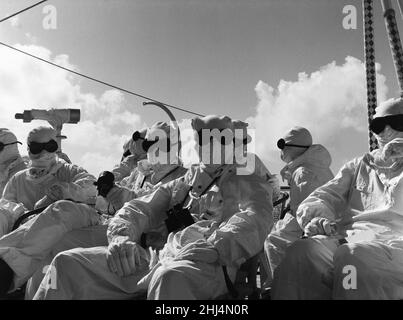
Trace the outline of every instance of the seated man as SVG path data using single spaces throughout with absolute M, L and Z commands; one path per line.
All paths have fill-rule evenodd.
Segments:
M 19 152 L 17 144 L 20 143 L 12 132 L 4 128 L 0 128 L 0 195 L 2 195 L 5 185 L 14 174 L 26 168 L 26 164 L 22 158 Z
M 24 283 L 40 263 L 46 253 L 45 247 L 47 243 L 69 229 L 99 223 L 99 218 L 94 209 L 87 209 L 86 203 L 95 204 L 96 189 L 94 185 L 95 178 L 82 168 L 59 160 L 56 154 L 58 147 L 56 140 L 56 131 L 49 127 L 38 127 L 30 132 L 27 139 L 28 152 L 30 160 L 28 168 L 17 173 L 8 181 L 3 193 L 3 198 L 19 206 L 20 210 L 19 214 L 38 208 L 47 207 L 41 214 L 0 239 L 0 295 L 5 294 L 10 288 L 13 278 L 17 287 Z M 62 209 L 68 209 L 71 205 L 81 209 L 76 211 L 72 220 L 67 222 L 66 215 L 61 214 Z M 9 217 L 6 228 L 10 232 L 16 217 Z M 70 201 L 58 201 L 56 200 L 69 199 L 77 202 L 77 204 Z
M 183 176 L 187 170 L 181 166 L 181 162 L 179 154 L 178 141 L 173 141 L 169 140 L 170 134 L 174 128 L 165 122 L 157 122 L 147 130 L 147 135 L 138 139 L 142 142 L 140 147 L 147 152 L 147 159 L 141 160 L 138 168 L 134 169 L 130 175 L 118 183 L 113 186 L 107 194 L 105 199 L 106 205 L 106 210 L 101 212 L 108 214 L 108 219 L 104 220 L 101 224 L 83 228 L 76 228 L 73 230 L 69 230 L 59 235 L 58 240 L 54 239 L 47 243 L 48 254 L 42 258 L 42 266 L 48 265 L 56 254 L 62 251 L 79 247 L 85 248 L 97 246 L 104 246 L 108 244 L 106 234 L 109 218 L 127 202 L 140 196 L 152 192 L 157 186 Z M 43 268 L 37 268 L 37 270 L 27 284 L 26 299 L 32 299 L 41 282 L 44 275 Z M 169 159 L 162 158 L 158 159 L 153 156 L 154 153 L 167 154 L 167 148 L 178 151 L 171 153 Z M 97 204 L 100 205 L 98 199 L 103 197 L 97 196 Z M 158 143 L 155 137 L 159 138 Z M 161 238 L 157 235 L 157 239 Z
M 378 140 L 379 148 L 349 162 L 343 166 L 335 178 L 312 193 L 297 209 L 297 220 L 308 238 L 299 240 L 289 247 L 283 260 L 274 273 L 272 297 L 278 299 L 403 299 L 403 210 L 402 201 L 403 147 L 402 143 L 403 133 L 403 100 L 399 98 L 386 101 L 376 109 L 376 114 L 370 125 L 371 130 Z
M 277 222 L 265 242 L 265 252 L 268 265 L 267 279 L 265 280 L 264 287 L 268 289 L 271 285 L 274 271 L 281 261 L 285 253 L 286 248 L 302 236 L 303 231 L 299 226 L 295 216 L 298 207 L 303 200 L 317 188 L 325 184 L 334 177 L 332 172 L 329 168 L 331 164 L 331 157 L 327 149 L 323 146 L 319 144 L 313 144 L 311 133 L 306 128 L 300 127 L 292 127 L 278 142 L 278 146 L 281 151 L 281 159 L 287 164 L 281 171 L 282 179 L 287 181 L 290 188 L 290 212 L 285 215 L 283 219 Z
M 183 167 L 178 153 L 170 153 L 169 162 L 155 158 L 153 155 L 158 149 L 162 152 L 168 152 L 164 149 L 164 145 L 159 145 L 158 148 L 151 148 L 155 137 L 160 137 L 160 143 L 166 144 L 173 149 L 179 147 L 178 141 L 169 141 L 170 130 L 175 130 L 172 126 L 165 122 L 157 122 L 146 131 L 144 138 L 141 133 L 133 137 L 138 149 L 140 148 L 146 152 L 146 159 L 139 160 L 136 167 L 128 176 L 124 178 L 109 191 L 106 196 L 106 200 L 110 205 L 109 212 L 113 214 L 123 206 L 127 202 L 138 197 L 149 193 L 160 184 L 176 179 L 184 175 L 187 170 Z
M 120 182 L 124 178 L 130 175 L 132 171 L 136 168 L 139 161 L 147 158 L 147 153 L 142 147 L 142 142 L 146 135 L 148 129 L 144 129 L 140 131 L 136 131 L 133 135 L 129 140 L 125 142 L 124 147 L 124 153 L 121 160 L 119 164 L 114 167 L 112 171 L 115 177 L 115 182 Z
M 26 164 L 20 155 L 17 144 L 20 143 L 12 132 L 4 128 L 0 128 L 0 197 L 2 194 L 5 186 L 11 177 L 16 173 L 26 168 Z M 9 227 L 19 216 L 23 212 L 23 208 L 17 204 L 4 199 L 0 199 L 0 237 L 7 233 L 9 231 Z
M 217 129 L 221 132 L 233 130 L 232 120 L 226 117 L 207 116 L 203 118 L 195 118 L 191 123 L 199 142 L 197 149 L 202 163 L 191 167 L 185 176 L 161 186 L 151 194 L 126 203 L 110 221 L 108 229 L 108 247 L 100 247 L 87 249 L 75 249 L 59 253 L 52 262 L 36 294 L 34 299 L 114 299 L 131 298 L 135 293 L 148 288 L 148 299 L 210 299 L 228 292 L 222 266 L 227 266 L 229 278 L 234 281 L 236 271 L 243 262 L 256 254 L 262 249 L 264 240 L 272 226 L 272 211 L 271 194 L 262 185 L 263 179 L 254 174 L 248 175 L 237 175 L 236 164 L 233 164 L 233 135 L 229 139 L 210 135 L 212 129 Z M 161 250 L 164 243 L 147 242 L 148 235 L 155 233 L 169 234 L 168 242 L 162 251 L 161 263 L 154 266 L 153 260 L 157 259 L 157 253 L 149 248 Z M 57 282 L 57 286 L 48 285 L 52 280 Z M 81 285 L 84 280 L 87 286 Z

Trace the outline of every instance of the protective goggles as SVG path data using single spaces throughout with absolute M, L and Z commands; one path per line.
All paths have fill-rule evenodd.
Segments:
M 200 131 L 197 131 L 198 138 L 198 142 L 199 146 L 206 145 L 204 144 L 209 144 L 213 141 L 214 137 L 214 135 L 209 135 L 206 137 L 210 139 L 207 141 L 203 141 L 203 137 L 202 130 L 198 130 Z M 227 145 L 235 142 L 235 138 L 231 139 L 226 138 L 225 136 L 221 135 L 220 138 L 220 144 L 223 145 Z M 248 139 L 246 138 L 243 139 L 243 144 L 247 144 L 248 143 Z M 228 130 L 226 129 L 219 129 L 220 134 L 221 133 L 225 130 Z
M 38 154 L 45 150 L 49 152 L 56 152 L 58 148 L 58 145 L 56 141 L 52 139 L 46 143 L 30 142 L 28 146 L 29 150 L 32 154 Z
M 0 152 L 4 150 L 3 149 L 6 147 L 4 146 L 15 144 L 17 143 L 22 144 L 22 143 L 18 141 L 14 141 L 16 142 L 13 142 L 5 144 L 2 142 L 0 142 Z
M 295 144 L 286 143 L 284 139 L 280 138 L 282 139 L 279 139 L 277 143 L 277 147 L 282 150 L 287 146 L 294 147 L 305 148 L 309 148 L 310 146 L 297 145 Z
M 148 152 L 148 151 L 152 145 L 154 145 L 159 140 L 158 137 L 154 140 L 149 140 L 142 137 L 141 136 L 140 132 L 137 131 L 133 133 L 132 137 L 133 141 L 142 140 L 143 140 L 142 145 L 143 150 L 146 152 Z M 170 140 L 168 137 L 167 142 L 167 152 L 170 152 Z
M 388 125 L 393 129 L 397 131 L 403 132 L 403 114 L 399 115 L 394 115 L 376 118 L 374 118 L 371 122 L 369 127 L 371 131 L 375 133 L 375 134 L 379 134 L 385 129 L 386 125 Z

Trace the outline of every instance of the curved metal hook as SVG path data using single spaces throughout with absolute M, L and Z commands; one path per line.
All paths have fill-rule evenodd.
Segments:
M 157 106 L 166 112 L 168 115 L 173 124 L 174 129 L 177 129 L 178 131 L 178 141 L 179 145 L 178 152 L 178 156 L 180 156 L 181 144 L 181 135 L 178 123 L 174 115 L 173 114 L 163 103 L 154 101 L 150 101 L 146 102 L 143 102 L 143 106 L 149 105 L 153 105 Z
M 170 110 L 163 104 L 159 102 L 151 101 L 149 102 L 143 102 L 143 106 L 153 104 L 151 105 L 155 105 L 159 107 L 167 113 L 172 122 L 177 123 L 177 121 L 176 119 Z

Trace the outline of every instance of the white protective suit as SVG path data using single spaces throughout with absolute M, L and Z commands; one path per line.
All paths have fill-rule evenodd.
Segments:
M 3 236 L 0 240 L 0 256 L 15 272 L 14 283 L 16 288 L 25 282 L 39 266 L 50 250 L 49 244 L 57 242 L 65 233 L 71 230 L 100 223 L 100 217 L 94 209 L 96 190 L 93 184 L 95 178 L 82 168 L 67 163 L 59 159 L 47 175 L 37 180 L 28 177 L 29 168 L 19 172 L 11 178 L 4 191 L 3 198 L 24 208 L 22 212 L 34 209 L 36 202 L 46 196 L 50 187 L 56 185 L 60 187 L 62 192 L 61 199 L 69 199 L 74 200 L 59 200 L 50 205 L 40 214 L 21 226 L 16 230 Z M 7 231 L 10 231 L 15 221 L 15 217 L 9 216 Z
M 286 248 L 302 236 L 303 232 L 294 216 L 298 207 L 303 200 L 316 189 L 326 183 L 334 177 L 329 167 L 331 163 L 331 156 L 325 147 L 319 144 L 316 144 L 311 146 L 301 155 L 288 164 L 282 171 L 288 178 L 290 189 L 290 204 L 291 214 L 287 213 L 282 220 L 280 220 L 275 224 L 273 229 L 265 241 L 265 253 L 268 263 L 267 278 L 265 282 L 265 286 L 270 286 L 273 276 L 274 271 L 280 263 L 285 253 Z
M 124 151 L 130 151 L 130 155 L 126 156 L 127 157 L 122 158 L 121 162 L 112 169 L 112 173 L 114 174 L 115 178 L 115 182 L 118 183 L 126 177 L 128 177 L 137 166 L 138 162 L 142 160 L 147 158 L 147 154 L 142 148 L 140 142 L 135 141 L 131 138 L 127 141 L 126 141 L 123 147 Z M 139 132 L 141 137 L 145 138 L 148 129 L 144 129 Z
M 185 176 L 161 186 L 151 194 L 128 202 L 109 223 L 108 232 L 109 243 L 114 237 L 125 236 L 139 244 L 141 236 L 144 232 L 148 234 L 165 228 L 166 210 L 183 201 L 192 185 L 192 191 L 186 201 L 192 203 L 191 212 L 200 218 L 204 213 L 206 217 L 213 215 L 208 209 L 217 207 L 211 205 L 212 198 L 217 197 L 217 189 L 223 200 L 218 207 L 222 212 L 223 221 L 218 227 L 217 223 L 202 222 L 200 228 L 196 228 L 196 224 L 169 236 L 168 247 L 177 249 L 198 239 L 202 241 L 201 247 L 204 255 L 174 259 L 169 263 L 163 263 L 158 267 L 154 267 L 148 277 L 142 278 L 150 272 L 150 252 L 140 247 L 142 261 L 141 265 L 133 275 L 126 277 L 121 277 L 109 270 L 106 259 L 107 246 L 87 249 L 75 249 L 59 253 L 53 261 L 35 297 L 37 299 L 117 299 L 128 298 L 145 289 L 150 281 L 149 298 L 192 299 L 202 299 L 213 298 L 227 291 L 221 266 L 226 265 L 229 270 L 230 277 L 234 278 L 236 269 L 248 258 L 258 253 L 268 232 L 272 225 L 271 213 L 272 209 L 271 196 L 262 185 L 262 179 L 255 175 L 237 176 L 233 166 L 227 165 L 219 171 L 217 180 L 202 197 L 198 196 L 210 185 L 214 179 L 199 166 L 192 167 Z M 53 276 L 57 284 L 56 290 L 49 284 Z M 164 249 L 167 257 L 173 253 L 168 249 Z M 81 284 L 82 278 L 86 281 L 86 289 Z M 197 238 L 188 238 L 189 234 L 194 234 Z M 212 253 L 214 260 L 208 258 Z M 50 270 L 57 270 L 56 275 Z M 163 285 L 168 281 L 169 285 Z
M 14 174 L 24 169 L 26 169 L 27 166 L 25 161 L 21 157 L 17 157 L 17 158 L 5 166 L 0 169 L 2 171 L 0 174 L 0 195 L 2 195 L 5 187 L 7 183 Z
M 122 179 L 109 192 L 106 199 L 100 196 L 97 197 L 96 209 L 100 212 L 110 215 L 116 213 L 125 203 L 142 195 L 150 193 L 160 185 L 180 177 L 184 175 L 187 170 L 180 165 L 158 164 L 150 164 L 149 161 L 144 159 L 139 161 L 137 167 L 132 171 L 130 175 Z M 58 238 L 47 243 L 48 253 L 42 261 L 42 265 L 48 265 L 57 253 L 67 250 L 79 247 L 84 248 L 107 245 L 106 231 L 108 226 L 108 219 L 102 219 L 102 224 L 98 218 L 95 222 L 90 221 L 81 228 L 68 229 L 66 232 L 60 234 Z M 42 268 L 39 268 L 35 273 L 27 284 L 26 299 L 32 299 L 40 284 L 44 275 Z M 165 123 L 157 123 L 148 130 L 152 132 L 155 129 L 161 129 L 169 132 L 170 126 Z
M 0 128 L 0 142 L 4 144 L 4 148 L 0 152 L 0 196 L 1 196 L 7 183 L 14 174 L 26 168 L 26 163 L 20 155 L 17 143 L 19 143 L 15 135 L 9 130 L 4 128 Z M 0 203 L 0 237 L 9 231 L 8 230 L 11 218 L 18 217 L 23 211 L 23 206 L 17 204 L 1 198 Z
M 303 228 L 315 217 L 325 217 L 337 223 L 338 237 L 315 236 L 309 239 L 298 240 L 289 248 L 283 261 L 276 271 L 273 283 L 273 299 L 403 299 L 403 207 L 402 194 L 403 182 L 402 178 L 403 166 L 402 162 L 392 169 L 385 166 L 378 159 L 382 151 L 376 150 L 346 164 L 333 180 L 310 195 L 300 206 L 297 213 L 298 221 Z M 356 278 L 356 288 L 352 290 L 345 288 L 346 266 L 354 266 Z M 340 245 L 338 238 L 345 237 L 348 243 Z

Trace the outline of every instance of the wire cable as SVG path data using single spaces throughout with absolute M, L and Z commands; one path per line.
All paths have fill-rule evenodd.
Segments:
M 65 67 L 59 65 L 47 60 L 34 55 L 22 50 L 16 48 L 12 46 L 0 41 L 0 45 L 2 45 L 8 48 L 36 59 L 51 65 L 82 77 L 93 81 L 113 88 L 126 93 L 151 101 L 159 103 L 171 108 L 184 112 L 198 116 L 204 117 L 204 115 L 182 108 L 167 104 L 162 102 L 132 91 L 120 87 L 112 84 L 81 73 Z
M 0 20 L 0 23 L 5 21 L 17 15 L 34 7 L 37 6 L 42 3 L 46 2 L 48 0 L 45 0 L 41 1 L 30 6 L 15 13 L 4 18 Z

